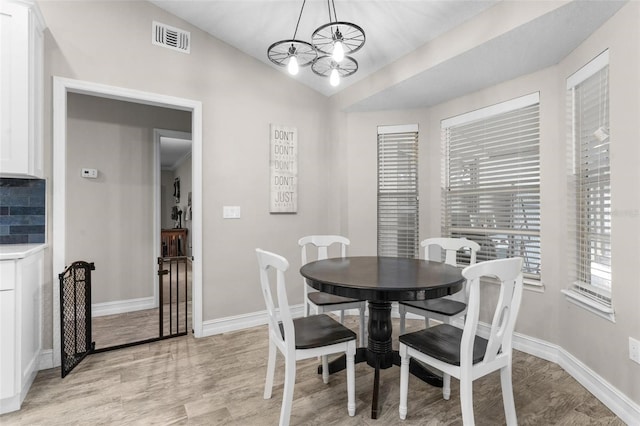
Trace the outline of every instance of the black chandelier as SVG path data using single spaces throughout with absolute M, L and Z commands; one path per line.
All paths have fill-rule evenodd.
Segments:
M 329 77 L 331 86 L 337 86 L 340 82 L 340 78 L 352 75 L 358 70 L 358 63 L 354 58 L 348 55 L 361 49 L 365 42 L 365 33 L 361 27 L 350 22 L 338 21 L 334 0 L 327 0 L 327 4 L 330 22 L 319 27 L 312 34 L 312 44 L 295 38 L 306 1 L 304 0 L 302 6 L 293 37 L 289 39 L 276 42 L 269 46 L 267 54 L 270 60 L 278 66 L 286 66 L 290 74 L 296 75 L 301 67 L 311 66 L 312 71 L 317 75 L 324 77 Z

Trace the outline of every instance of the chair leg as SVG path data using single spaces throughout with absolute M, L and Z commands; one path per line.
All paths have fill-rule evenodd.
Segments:
M 472 387 L 473 383 L 470 376 L 465 377 L 464 375 L 460 377 L 460 397 L 462 416 L 463 424 L 466 426 L 474 426 L 473 401 L 473 392 Z
M 512 377 L 512 371 L 511 362 L 507 366 L 503 367 L 500 371 L 505 416 L 507 425 L 517 425 L 517 419 L 513 394 Z
M 340 323 L 343 324 L 344 324 L 344 309 L 340 310 Z
M 359 323 L 360 330 L 359 328 L 359 346 L 362 347 L 366 347 L 366 331 L 367 333 L 365 322 L 365 309 L 366 308 L 362 307 L 359 310 L 360 314 Z
M 289 426 L 291 412 L 293 399 L 293 394 L 295 382 L 296 370 L 296 363 L 295 358 L 287 357 L 285 360 L 285 374 L 283 396 L 279 426 Z
M 450 383 L 451 385 L 451 377 L 449 374 L 443 373 L 443 399 L 448 400 L 450 399 L 451 388 Z
M 329 372 L 328 361 L 328 357 L 327 355 L 323 355 L 321 356 L 322 366 L 322 378 L 324 383 L 327 384 L 329 383 Z
M 400 302 L 399 306 L 400 324 L 400 334 L 404 334 L 405 332 L 406 309 Z
M 270 341 L 269 343 L 268 356 L 267 373 L 265 383 L 264 395 L 263 396 L 265 400 L 271 398 L 273 384 L 275 371 L 276 357 L 276 351 L 277 349 L 274 343 Z
M 400 419 L 405 420 L 407 413 L 408 388 L 409 372 L 410 358 L 407 353 L 407 348 L 404 344 L 400 344 L 399 352 L 401 357 L 400 384 L 400 392 L 399 415 Z
M 356 351 L 355 346 L 355 342 L 352 342 L 348 345 L 346 357 L 347 374 L 348 408 L 348 412 L 349 416 L 354 416 L 356 411 L 355 394 L 355 353 Z

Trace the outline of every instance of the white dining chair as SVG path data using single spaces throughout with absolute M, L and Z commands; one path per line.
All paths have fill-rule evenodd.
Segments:
M 357 309 L 359 316 L 359 346 L 364 348 L 366 340 L 366 328 L 365 323 L 366 301 L 349 298 L 318 291 L 309 286 L 303 278 L 305 316 L 308 316 L 313 308 L 316 314 L 331 312 L 336 311 L 340 311 L 340 323 L 344 323 L 344 312 L 348 309 Z M 310 256 L 311 246 L 315 247 L 317 254 L 315 260 L 322 260 L 327 259 L 329 255 L 329 248 L 335 244 L 339 246 L 340 252 L 340 257 L 344 258 L 346 255 L 346 249 L 350 242 L 348 238 L 337 235 L 311 235 L 300 238 L 298 243 L 301 248 L 301 265 L 304 265 L 314 260 Z
M 466 301 L 468 297 L 468 288 L 465 286 L 460 296 L 458 294 L 434 299 L 429 299 L 421 301 L 403 301 L 399 302 L 400 325 L 400 334 L 405 333 L 406 313 L 416 314 L 425 318 L 425 327 L 429 327 L 429 318 L 433 319 L 443 323 L 452 324 L 453 320 L 464 316 L 467 308 Z M 457 256 L 459 252 L 469 250 L 469 265 L 476 264 L 476 255 L 480 248 L 479 244 L 465 238 L 446 238 L 433 238 L 425 239 L 421 243 L 424 253 L 423 259 L 441 261 L 441 253 L 435 258 L 431 258 L 429 251 L 431 246 L 438 246 L 445 254 L 445 258 L 444 262 L 453 266 L 460 266 L 457 262 Z
M 326 361 L 327 355 L 346 353 L 347 395 L 347 407 L 349 416 L 355 416 L 355 367 L 356 333 L 324 314 L 316 315 L 293 319 L 288 302 L 284 273 L 289 269 L 289 263 L 284 257 L 260 249 L 256 249 L 260 273 L 260 281 L 268 315 L 269 353 L 264 393 L 264 399 L 271 398 L 274 379 L 277 350 L 283 355 L 285 360 L 285 374 L 283 396 L 279 424 L 281 426 L 289 425 L 292 406 L 296 374 L 296 361 L 321 356 L 323 359 L 323 381 L 328 382 L 328 367 Z M 276 278 L 277 307 L 272 296 L 270 278 L 274 273 Z
M 443 372 L 443 398 L 448 400 L 450 396 L 450 380 L 452 376 L 460 380 L 460 399 L 463 425 L 474 426 L 473 399 L 473 381 L 496 370 L 500 371 L 505 416 L 507 425 L 516 425 L 517 421 L 512 384 L 512 337 L 521 301 L 523 289 L 522 257 L 485 261 L 466 267 L 462 272 L 469 287 L 468 307 L 463 330 L 445 323 L 415 332 L 399 336 L 399 349 L 401 360 L 399 417 L 406 420 L 407 412 L 410 359 L 414 358 L 418 361 Z M 486 283 L 481 277 L 496 278 L 500 285 L 499 295 L 488 336 L 486 339 L 477 335 L 478 321 L 481 302 L 480 285 Z

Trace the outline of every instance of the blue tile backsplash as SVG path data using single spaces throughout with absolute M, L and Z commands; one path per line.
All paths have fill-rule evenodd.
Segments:
M 26 179 L 0 178 L 0 244 L 45 243 L 45 181 L 37 179 Z

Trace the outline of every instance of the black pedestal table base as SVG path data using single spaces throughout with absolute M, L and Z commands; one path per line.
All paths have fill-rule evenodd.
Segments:
M 377 419 L 379 404 L 378 400 L 379 392 L 380 370 L 389 368 L 394 365 L 400 366 L 401 359 L 398 351 L 392 350 L 391 302 L 377 301 L 369 301 L 368 348 L 357 348 L 355 359 L 356 363 L 365 362 L 375 370 L 371 413 L 371 419 Z M 418 378 L 438 388 L 443 386 L 442 378 L 434 374 L 417 361 L 411 359 L 409 371 Z M 329 363 L 329 374 L 346 369 L 346 357 L 343 355 Z M 318 374 L 322 373 L 321 365 L 318 369 Z

